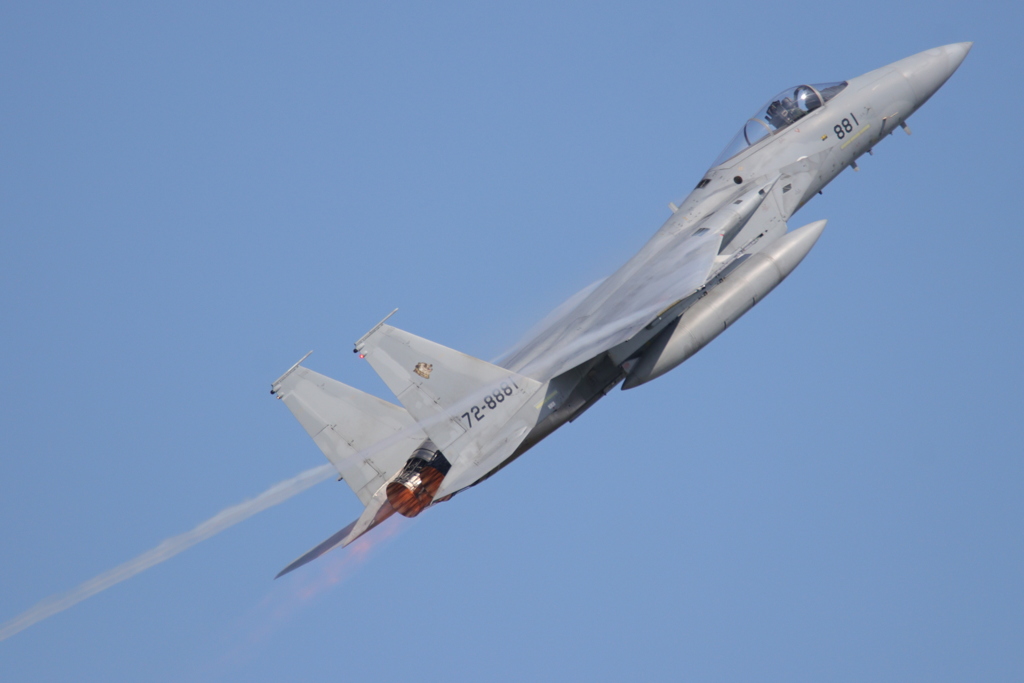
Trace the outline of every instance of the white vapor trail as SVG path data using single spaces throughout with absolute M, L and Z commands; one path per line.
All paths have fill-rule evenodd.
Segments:
M 0 642 L 44 619 L 69 608 L 85 599 L 168 559 L 196 544 L 213 536 L 261 511 L 280 503 L 322 481 L 334 474 L 333 465 L 326 464 L 305 471 L 294 477 L 276 484 L 254 498 L 228 508 L 188 532 L 166 539 L 156 547 L 127 562 L 99 575 L 68 592 L 52 596 L 40 602 L 22 614 L 0 625 Z

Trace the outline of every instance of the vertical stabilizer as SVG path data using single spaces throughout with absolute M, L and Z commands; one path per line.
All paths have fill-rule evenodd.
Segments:
M 439 499 L 476 482 L 510 456 L 536 423 L 540 407 L 533 398 L 542 386 L 540 382 L 408 333 L 383 323 L 377 326 L 357 343 L 357 348 L 452 465 L 437 493 Z
M 363 503 L 368 504 L 378 490 L 401 469 L 412 452 L 427 437 L 409 413 L 400 407 L 351 387 L 301 366 L 297 365 L 273 384 L 272 393 L 282 400 Z

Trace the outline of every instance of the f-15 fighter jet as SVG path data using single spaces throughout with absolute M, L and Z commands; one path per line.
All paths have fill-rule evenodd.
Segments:
M 660 376 L 692 356 L 776 287 L 804 258 L 825 229 L 823 220 L 789 231 L 787 222 L 804 204 L 847 167 L 900 126 L 909 134 L 906 119 L 930 98 L 960 65 L 973 44 L 966 42 L 931 49 L 846 81 L 800 85 L 783 90 L 749 118 L 701 180 L 647 244 L 612 275 L 573 296 L 544 319 L 528 337 L 494 364 L 474 358 L 380 322 L 356 342 L 354 351 L 367 360 L 396 396 L 399 407 L 303 367 L 301 360 L 273 383 L 271 392 L 284 402 L 363 503 L 365 512 L 355 521 L 284 569 L 282 575 L 338 546 L 345 546 L 395 513 L 411 517 L 494 474 L 566 422 L 574 420 L 617 385 L 629 390 Z

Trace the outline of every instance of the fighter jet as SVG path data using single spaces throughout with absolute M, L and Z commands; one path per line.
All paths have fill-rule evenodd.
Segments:
M 930 49 L 846 81 L 797 85 L 783 90 L 751 116 L 691 192 L 641 250 L 610 276 L 578 293 L 553 311 L 521 342 L 494 363 L 463 354 L 387 324 L 390 315 L 355 342 L 354 352 L 370 363 L 397 398 L 397 406 L 303 367 L 304 357 L 272 384 L 271 393 L 284 402 L 366 508 L 358 519 L 286 567 L 278 577 L 339 546 L 345 546 L 396 513 L 410 518 L 493 475 L 561 426 L 574 420 L 619 384 L 630 390 L 663 375 L 699 351 L 774 289 L 801 262 L 822 234 L 826 220 L 789 230 L 789 219 L 842 171 L 900 127 L 909 134 L 906 120 L 952 76 L 973 45 L 965 42 Z

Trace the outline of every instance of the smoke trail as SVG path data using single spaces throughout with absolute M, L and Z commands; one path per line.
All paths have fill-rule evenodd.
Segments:
M 0 642 L 44 619 L 69 608 L 87 598 L 166 560 L 196 544 L 234 525 L 307 489 L 334 474 L 333 465 L 326 464 L 305 471 L 296 476 L 275 485 L 256 497 L 226 509 L 187 532 L 167 539 L 151 550 L 82 584 L 69 592 L 52 596 L 42 601 L 22 614 L 0 625 Z

